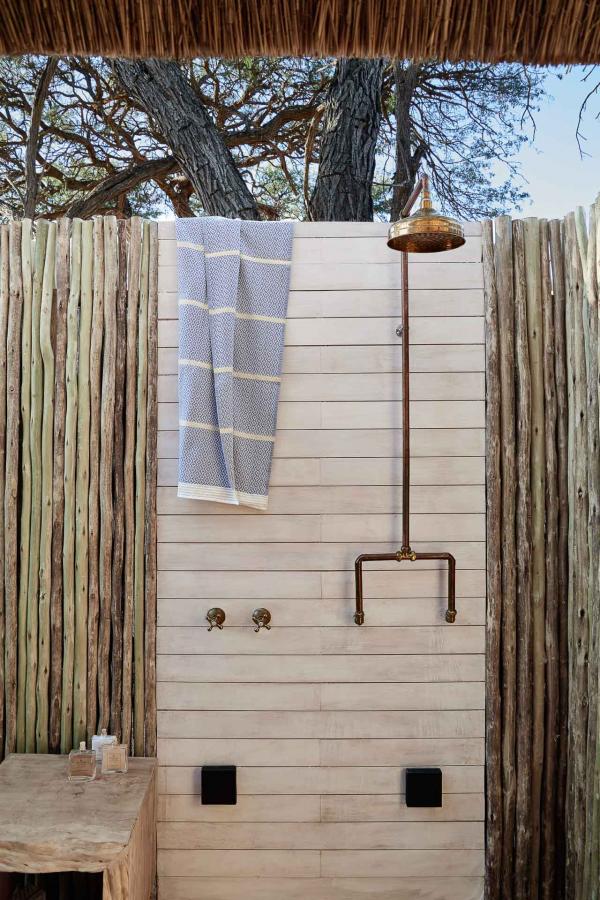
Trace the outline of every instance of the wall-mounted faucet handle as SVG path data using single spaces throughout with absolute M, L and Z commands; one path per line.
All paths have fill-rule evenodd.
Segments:
M 225 612 L 220 608 L 210 608 L 206 615 L 206 619 L 209 623 L 208 631 L 211 631 L 215 627 L 221 630 L 223 629 L 223 624 L 226 618 Z
M 269 631 L 271 627 L 270 625 L 271 617 L 270 611 L 265 608 L 256 608 L 252 614 L 252 619 L 255 624 L 254 632 L 259 632 L 261 628 L 264 628 Z

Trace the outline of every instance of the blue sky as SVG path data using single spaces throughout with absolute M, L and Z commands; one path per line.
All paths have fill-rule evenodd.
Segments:
M 589 206 L 600 191 L 600 121 L 595 118 L 600 111 L 600 91 L 591 99 L 583 123 L 582 130 L 587 139 L 582 145 L 589 155 L 581 159 L 575 136 L 580 106 L 586 94 L 600 79 L 600 67 L 593 72 L 586 83 L 581 82 L 584 71 L 580 68 L 575 68 L 559 79 L 555 70 L 546 78 L 546 90 L 551 97 L 546 99 L 536 117 L 537 128 L 533 144 L 522 149 L 520 156 L 522 172 L 528 183 L 527 188 L 532 202 L 523 205 L 520 215 L 538 216 L 548 218 L 561 217 L 578 205 Z M 518 211 L 506 210 L 511 214 Z

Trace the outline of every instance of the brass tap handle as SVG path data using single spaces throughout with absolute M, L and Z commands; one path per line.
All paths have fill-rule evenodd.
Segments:
M 256 608 L 252 614 L 252 619 L 255 624 L 254 632 L 259 632 L 261 628 L 264 628 L 269 631 L 271 627 L 270 625 L 271 617 L 270 611 L 265 608 Z
M 220 608 L 210 608 L 206 615 L 206 619 L 209 623 L 208 631 L 211 631 L 215 627 L 222 631 L 223 627 L 226 617 L 225 612 Z

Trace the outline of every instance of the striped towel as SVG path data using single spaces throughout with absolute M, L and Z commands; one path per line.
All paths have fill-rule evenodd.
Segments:
M 195 219 L 181 219 L 176 222 L 179 302 L 179 497 L 215 501 L 266 509 L 271 463 L 275 435 L 289 285 L 293 230 L 292 222 L 255 222 L 210 217 Z

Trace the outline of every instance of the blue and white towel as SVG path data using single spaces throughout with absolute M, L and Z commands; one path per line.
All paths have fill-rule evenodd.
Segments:
M 293 231 L 292 222 L 257 222 L 208 217 L 177 220 L 179 315 L 179 497 L 246 505 L 259 509 L 266 509 L 276 424 L 289 287 Z

